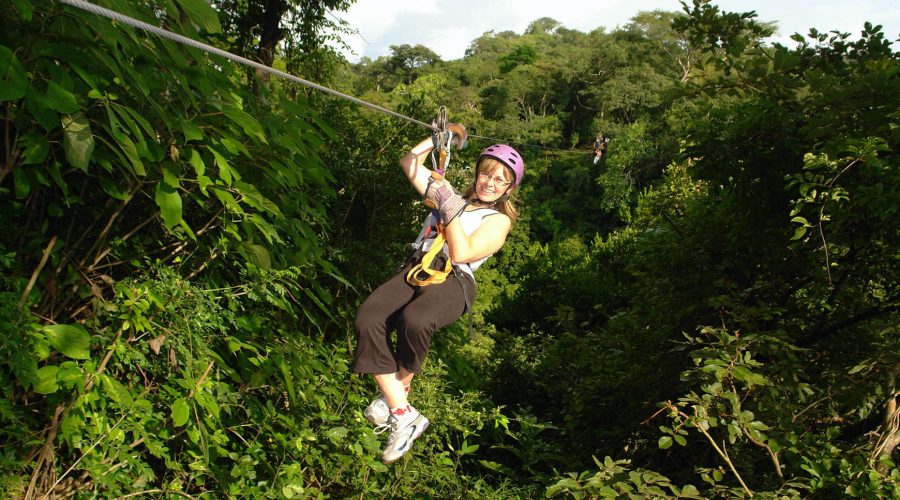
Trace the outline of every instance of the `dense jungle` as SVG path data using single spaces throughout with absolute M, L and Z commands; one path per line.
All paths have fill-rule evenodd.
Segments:
M 522 212 L 502 250 L 480 270 L 471 337 L 466 316 L 438 333 L 411 399 L 433 422 L 408 454 L 388 467 L 378 460 L 383 441 L 361 414 L 377 390 L 371 378 L 353 374 L 355 311 L 370 291 L 398 270 L 427 210 L 398 167 L 398 159 L 430 132 L 411 123 L 58 2 L 7 0 L 0 10 L 0 498 L 897 498 L 900 494 L 900 221 L 900 57 L 894 37 L 872 19 L 852 35 L 814 26 L 785 45 L 769 41 L 776 27 L 750 12 L 725 12 L 709 0 L 688 0 L 668 11 L 639 12 L 624 26 L 581 33 L 550 18 L 535 19 L 523 33 L 490 31 L 471 41 L 462 59 L 446 61 L 422 45 L 396 45 L 387 56 L 349 63 L 336 48 L 353 29 L 339 18 L 353 0 L 96 0 L 104 7 L 428 123 L 443 105 L 471 134 L 514 143 L 528 166 L 515 201 Z M 446 176 L 457 185 L 470 178 L 477 153 L 492 142 L 474 137 L 454 156 Z M 602 161 L 593 163 L 592 144 L 600 132 L 610 139 Z

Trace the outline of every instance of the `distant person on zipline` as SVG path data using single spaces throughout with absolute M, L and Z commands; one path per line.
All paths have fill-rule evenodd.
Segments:
M 434 176 L 424 164 L 438 141 L 427 137 L 400 159 L 400 166 L 414 188 L 434 210 L 428 215 L 415 245 L 416 249 L 399 273 L 372 292 L 358 310 L 355 322 L 357 347 L 354 371 L 373 375 L 381 393 L 365 410 L 364 414 L 376 427 L 376 432 L 391 430 L 381 460 L 387 465 L 401 458 L 427 427 L 430 421 L 407 401 L 413 376 L 420 372 L 434 333 L 469 312 L 476 295 L 475 270 L 502 247 L 518 213 L 509 197 L 521 183 L 524 172 L 524 162 L 519 153 L 509 145 L 499 144 L 485 148 L 477 158 L 474 178 L 461 194 L 441 176 Z M 453 133 L 451 144 L 460 149 L 465 145 L 466 133 L 463 125 L 452 123 L 447 126 Z M 396 344 L 391 339 L 392 329 L 397 333 Z M 446 265 L 443 274 L 435 269 L 442 267 Z M 444 237 L 433 238 L 440 231 Z
M 605 153 L 607 146 L 609 142 L 609 138 L 604 136 L 603 132 L 600 132 L 594 142 L 594 156 L 593 163 L 596 165 Z

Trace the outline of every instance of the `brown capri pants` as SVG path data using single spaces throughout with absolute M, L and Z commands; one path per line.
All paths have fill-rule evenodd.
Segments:
M 465 292 L 469 297 L 469 303 L 475 303 L 476 285 L 469 275 L 461 271 L 456 272 L 457 276 L 451 276 L 443 283 L 420 287 L 409 284 L 405 278 L 412 265 L 407 265 L 396 275 L 373 291 L 361 306 L 356 315 L 355 326 L 357 337 L 357 349 L 354 371 L 359 373 L 384 374 L 397 372 L 401 366 L 412 373 L 418 373 L 428 351 L 433 333 L 458 319 L 466 310 L 466 300 L 460 280 L 465 283 Z M 395 328 L 397 332 L 396 346 L 392 341 L 391 333 Z

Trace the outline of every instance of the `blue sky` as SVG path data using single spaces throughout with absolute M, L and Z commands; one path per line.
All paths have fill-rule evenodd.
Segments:
M 344 54 L 353 62 L 364 56 L 374 58 L 388 54 L 390 45 L 409 44 L 424 44 L 446 60 L 461 58 L 471 41 L 490 30 L 522 33 L 531 21 L 543 17 L 552 17 L 568 28 L 587 32 L 601 26 L 609 31 L 625 24 L 639 11 L 660 10 L 681 11 L 679 0 L 457 0 L 440 2 L 436 0 L 358 0 L 347 12 L 338 15 L 359 31 L 360 35 L 343 37 L 356 54 Z M 779 27 L 776 40 L 791 46 L 788 36 L 796 32 L 806 34 L 811 26 L 823 31 L 840 30 L 857 36 L 866 20 L 881 25 L 890 40 L 900 39 L 900 4 L 895 0 L 720 0 L 717 4 L 722 10 L 734 12 L 757 11 L 759 21 L 776 21 Z

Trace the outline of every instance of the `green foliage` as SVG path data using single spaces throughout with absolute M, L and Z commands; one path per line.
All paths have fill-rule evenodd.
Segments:
M 397 45 L 390 56 L 349 66 L 323 48 L 326 8 L 344 8 L 341 2 L 215 2 L 104 3 L 129 15 L 302 74 L 335 77 L 333 86 L 426 122 L 441 104 L 476 134 L 573 151 L 567 155 L 520 146 L 529 168 L 516 200 L 524 210 L 502 250 L 480 270 L 475 341 L 467 341 L 465 320 L 440 332 L 410 398 L 433 422 L 408 456 L 389 468 L 377 461 L 382 442 L 360 415 L 376 388 L 351 372 L 353 314 L 361 296 L 395 271 L 425 212 L 396 166 L 398 157 L 426 134 L 411 125 L 257 76 L 230 63 L 59 5 L 18 0 L 0 7 L 0 104 L 5 147 L 0 158 L 0 421 L 0 494 L 112 497 L 136 494 L 191 497 L 573 498 L 892 497 L 897 495 L 898 282 L 898 75 L 896 54 L 878 26 L 866 23 L 861 38 L 813 30 L 793 48 L 762 43 L 772 27 L 756 23 L 754 13 L 728 13 L 700 0 L 677 12 L 640 12 L 622 29 L 581 33 L 542 17 L 521 34 L 489 32 L 473 41 L 463 60 L 441 62 L 428 47 Z M 462 187 L 482 146 L 476 141 L 454 156 L 448 178 Z M 584 150 L 601 129 L 611 139 L 605 160 L 595 167 Z
M 507 54 L 501 57 L 499 61 L 499 71 L 504 74 L 509 72 L 518 66 L 532 63 L 536 60 L 538 56 L 536 48 L 531 45 L 525 44 L 517 46 Z
M 667 478 L 655 472 L 642 469 L 630 470 L 630 460 L 613 460 L 607 456 L 602 462 L 593 458 L 599 470 L 592 475 L 590 470 L 579 474 L 572 473 L 546 489 L 546 496 L 550 498 L 564 494 L 576 499 L 591 498 L 703 498 L 697 488 L 689 484 L 682 487 L 675 485 Z

